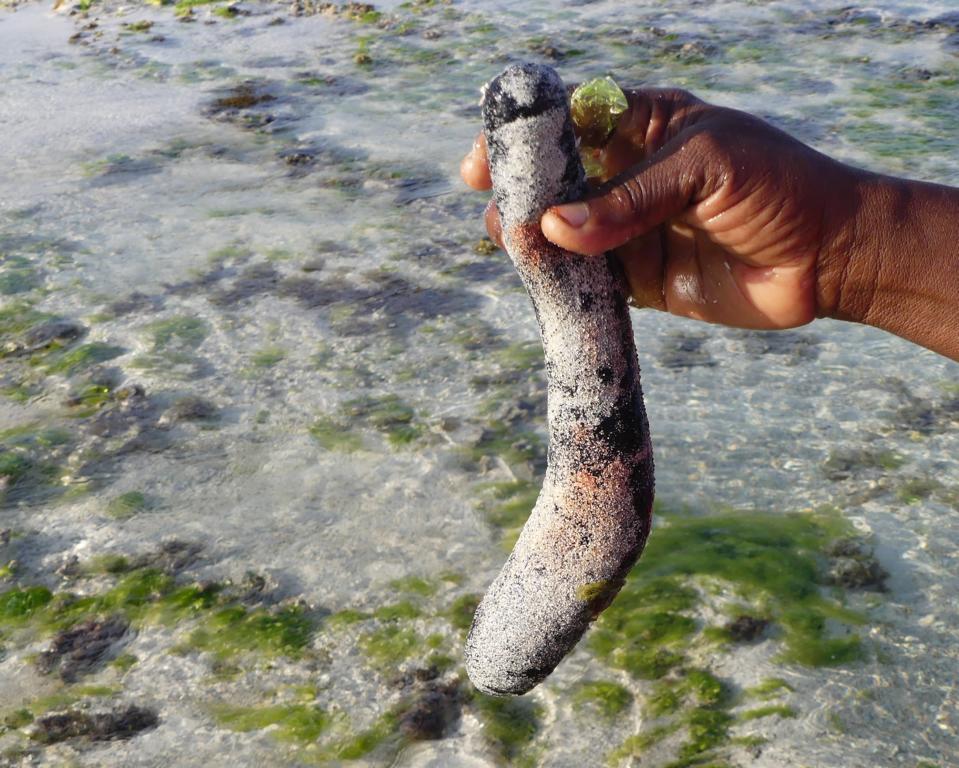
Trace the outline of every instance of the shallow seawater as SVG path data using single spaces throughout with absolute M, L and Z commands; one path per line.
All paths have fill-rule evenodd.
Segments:
M 54 10 L 33 2 L 0 11 L 0 707 L 0 765 L 526 765 L 959 766 L 959 368 L 934 354 L 869 329 L 824 321 L 776 336 L 709 327 L 646 311 L 633 314 L 657 463 L 658 528 L 620 600 L 547 682 L 518 702 L 480 698 L 462 678 L 461 646 L 475 600 L 496 573 L 537 491 L 545 460 L 545 396 L 535 319 L 505 255 L 482 240 L 483 197 L 460 185 L 457 162 L 478 128 L 478 87 L 512 60 L 552 62 L 569 81 L 611 71 L 622 84 L 678 85 L 717 102 L 756 112 L 825 152 L 871 169 L 958 184 L 959 22 L 950 3 L 618 2 L 416 2 L 323 13 L 316 3 L 124 5 L 94 1 Z

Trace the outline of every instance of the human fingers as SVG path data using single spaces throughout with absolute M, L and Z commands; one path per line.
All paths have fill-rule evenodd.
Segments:
M 703 141 L 694 136 L 686 138 L 679 135 L 658 152 L 628 172 L 619 176 L 583 200 L 550 208 L 541 219 L 542 230 L 549 240 L 570 251 L 591 255 L 599 254 L 620 246 L 670 219 L 677 217 L 693 204 L 707 197 L 719 178 L 718 174 L 711 172 L 713 164 Z
M 461 177 L 467 185 L 476 190 L 489 190 L 492 185 L 488 164 L 487 146 L 485 137 L 481 132 L 476 138 L 469 153 L 462 160 L 460 169 Z
M 637 307 L 652 308 L 663 311 L 667 309 L 664 293 L 664 268 L 665 256 L 660 227 L 631 241 L 614 251 L 624 270 L 630 295 L 632 305 Z
M 644 88 L 626 91 L 628 108 L 618 120 L 616 128 L 603 147 L 599 158 L 604 170 L 604 178 L 609 179 L 622 173 L 661 149 L 667 142 L 708 113 L 717 109 L 683 90 Z
M 484 214 L 485 223 L 489 237 L 498 245 L 498 247 L 505 250 L 501 223 L 495 201 L 491 199 L 487 205 Z

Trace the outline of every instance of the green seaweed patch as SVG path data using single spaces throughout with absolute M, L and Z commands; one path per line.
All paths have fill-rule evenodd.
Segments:
M 6 730 L 20 730 L 34 722 L 37 717 L 55 711 L 60 711 L 70 708 L 86 699 L 96 698 L 113 697 L 120 693 L 121 689 L 115 686 L 101 685 L 73 685 L 62 688 L 54 693 L 42 696 L 32 700 L 27 705 L 3 714 L 0 718 L 0 736 Z M 27 734 L 33 738 L 37 738 L 37 734 Z
M 743 695 L 748 698 L 757 698 L 761 700 L 766 700 L 774 698 L 789 692 L 793 692 L 794 688 L 787 682 L 781 678 L 766 678 L 755 686 L 748 688 L 743 691 Z
M 914 477 L 905 481 L 897 488 L 896 493 L 898 499 L 904 503 L 909 504 L 915 504 L 927 499 L 935 492 L 941 490 L 943 486 L 941 482 L 933 478 Z
M 223 587 L 215 583 L 191 584 L 175 588 L 159 600 L 148 616 L 150 620 L 166 625 L 172 625 L 184 620 L 200 616 L 210 611 L 220 603 L 220 597 Z
M 682 670 L 681 675 L 659 680 L 646 700 L 645 709 L 648 715 L 654 718 L 676 713 L 686 705 L 706 707 L 724 707 L 731 702 L 731 694 L 728 686 L 707 670 L 694 668 Z
M 659 680 L 646 698 L 645 711 L 651 717 L 656 718 L 675 713 L 683 706 L 683 693 L 679 685 L 673 680 Z
M 24 404 L 30 401 L 34 397 L 40 394 L 43 390 L 37 384 L 24 380 L 12 383 L 7 386 L 0 386 L 0 394 L 19 404 Z M 2 358 L 2 350 L 0 350 L 0 358 Z
M 16 302 L 0 309 L 0 357 L 4 357 L 4 350 L 9 343 L 22 333 L 39 324 L 54 319 L 55 316 L 35 310 L 26 302 Z
M 384 434 L 391 445 L 395 447 L 407 445 L 419 439 L 425 432 L 424 426 L 418 422 L 416 411 L 394 394 L 378 396 L 367 395 L 345 401 L 340 408 L 340 413 L 349 423 L 368 426 Z
M 532 481 L 518 480 L 493 483 L 481 487 L 481 491 L 485 491 L 486 498 L 481 501 L 480 507 L 488 523 L 500 532 L 500 544 L 507 552 L 512 549 L 535 504 L 539 494 L 539 486 Z
M 875 451 L 861 448 L 848 450 L 834 450 L 823 464 L 822 468 L 827 477 L 832 480 L 840 480 L 863 470 L 876 469 L 890 471 L 898 469 L 905 463 L 905 458 L 895 452 L 887 450 Z
M 720 706 L 729 700 L 730 692 L 727 686 L 708 670 L 698 669 L 691 669 L 686 671 L 685 678 L 685 687 L 695 698 L 700 705 L 707 706 Z
M 601 617 L 589 639 L 590 645 L 600 658 L 640 679 L 657 679 L 681 662 L 683 657 L 679 652 L 697 628 L 694 620 L 680 612 L 692 607 L 695 593 L 670 578 L 660 578 L 643 585 L 628 586 Z
M 34 586 L 30 587 L 17 587 L 0 593 L 0 621 L 17 624 L 26 622 L 52 601 L 53 595 L 49 589 L 43 586 Z
M 25 477 L 33 465 L 27 456 L 17 453 L 6 451 L 0 454 L 0 477 L 5 481 L 5 485 L 10 485 L 16 483 Z
M 702 758 L 726 743 L 729 739 L 729 728 L 735 719 L 725 710 L 700 707 L 692 710 L 683 720 L 688 733 L 687 740 L 679 747 L 678 754 L 680 759 L 670 764 L 670 768 L 684 768 L 691 765 L 701 764 Z
M 678 722 L 664 725 L 660 725 L 645 732 L 628 737 L 621 745 L 610 753 L 607 758 L 610 765 L 617 765 L 628 758 L 642 759 L 647 751 L 666 739 L 677 731 L 680 726 Z
M 785 632 L 785 647 L 779 657 L 781 661 L 792 662 L 811 667 L 836 666 L 863 659 L 864 653 L 860 638 L 849 629 L 849 624 L 862 624 L 862 618 L 823 599 L 811 600 L 785 608 L 779 618 Z M 831 636 L 828 631 L 830 620 L 844 628 L 848 634 L 844 636 Z
M 315 757 L 322 761 L 337 760 L 359 760 L 387 745 L 397 749 L 402 743 L 398 732 L 399 718 L 396 711 L 389 711 L 380 716 L 371 726 L 355 734 L 344 736 L 323 746 Z
M 121 25 L 124 30 L 131 33 L 147 33 L 153 28 L 153 22 L 149 20 L 140 20 L 133 22 L 126 22 Z
M 267 369 L 275 367 L 287 357 L 287 352 L 283 348 L 272 345 L 258 349 L 252 354 L 250 359 L 253 366 L 258 369 Z
M 43 627 L 49 632 L 64 629 L 78 622 L 100 615 L 120 613 L 131 620 L 143 620 L 162 598 L 173 591 L 174 583 L 171 577 L 156 569 L 148 568 L 125 573 L 113 587 L 99 594 L 84 596 L 78 596 L 71 593 L 58 593 L 48 606 L 41 618 Z
M 128 572 L 131 568 L 130 562 L 124 555 L 115 554 L 105 554 L 94 557 L 84 566 L 84 572 L 90 574 L 111 574 L 115 575 Z
M 118 656 L 109 662 L 109 665 L 119 670 L 120 674 L 124 674 L 139 662 L 138 656 L 128 652 L 119 654 Z
M 42 286 L 42 281 L 39 273 L 28 259 L 22 257 L 8 256 L 4 257 L 0 256 L 0 294 L 9 296 L 28 292 Z
M 496 352 L 493 360 L 503 367 L 525 372 L 542 370 L 545 366 L 543 349 L 540 341 L 527 341 L 512 344 Z
M 339 628 L 354 625 L 370 619 L 371 614 L 353 609 L 344 609 L 325 617 L 325 625 L 331 628 Z
M 493 500 L 486 505 L 487 511 L 486 516 L 487 520 L 491 525 L 508 531 L 514 529 L 521 528 L 525 523 L 538 497 L 540 489 L 536 483 L 524 479 L 490 484 L 483 488 Z
M 219 725 L 238 732 L 249 732 L 271 727 L 273 736 L 280 740 L 308 744 L 314 743 L 330 726 L 332 719 L 330 715 L 317 705 L 309 703 L 290 703 L 256 707 L 238 707 L 226 705 L 213 708 L 213 717 Z
M 389 586 L 397 592 L 411 594 L 423 597 L 428 597 L 434 595 L 437 590 L 437 585 L 420 577 L 414 576 L 407 576 L 390 582 Z
M 111 384 L 94 381 L 90 381 L 71 392 L 65 404 L 72 409 L 70 415 L 75 418 L 85 418 L 91 416 L 108 404 L 112 402 L 118 397 Z
M 291 606 L 272 611 L 263 608 L 249 609 L 240 605 L 231 605 L 215 611 L 204 619 L 203 624 L 190 635 L 186 646 L 213 653 L 217 657 L 223 659 L 243 653 L 256 653 L 267 657 L 274 656 L 299 657 L 310 642 L 314 628 L 314 622 L 305 609 L 299 606 Z
M 510 467 L 521 467 L 525 465 L 541 465 L 545 463 L 546 453 L 546 445 L 544 440 L 537 432 L 517 428 L 514 424 L 496 420 L 488 424 L 477 441 L 463 450 L 464 457 L 470 465 L 476 465 L 486 458 L 494 459 L 499 458 Z
M 849 525 L 836 515 L 806 513 L 768 516 L 751 512 L 727 512 L 714 515 L 660 514 L 661 524 L 652 534 L 644 556 L 632 573 L 619 597 L 599 620 L 590 642 L 602 659 L 634 673 L 661 670 L 668 665 L 643 663 L 658 652 L 680 649 L 696 629 L 693 621 L 679 613 L 694 606 L 698 599 L 681 585 L 684 580 L 721 580 L 746 600 L 756 603 L 784 629 L 783 660 L 814 666 L 846 663 L 862 655 L 858 637 L 848 633 L 849 625 L 863 622 L 862 618 L 822 594 L 827 577 L 822 566 L 823 553 L 831 541 L 849 533 Z M 834 637 L 832 629 L 836 624 L 848 634 Z M 653 592 L 663 590 L 659 598 Z
M 613 719 L 630 707 L 633 701 L 633 694 L 621 684 L 610 681 L 586 680 L 577 684 L 572 693 L 572 701 L 575 708 L 580 709 L 593 709 L 606 719 Z
M 327 416 L 319 416 L 309 428 L 309 433 L 314 440 L 327 451 L 336 451 L 350 453 L 361 449 L 363 445 L 361 437 L 350 430 L 349 426 L 340 419 Z
M 221 2 L 225 2 L 228 0 L 178 0 L 174 5 L 175 15 L 180 16 L 191 14 L 193 8 L 200 6 L 209 5 Z
M 540 730 L 543 711 L 540 705 L 531 699 L 513 698 L 500 698 L 478 693 L 473 696 L 471 704 L 483 724 L 483 735 L 485 740 L 497 754 L 511 765 L 524 766 L 533 766 L 536 761 L 536 755 L 531 748 Z
M 107 506 L 107 514 L 117 519 L 127 519 L 147 509 L 149 505 L 147 496 L 139 491 L 129 491 L 111 499 Z
M 385 605 L 378 608 L 374 611 L 373 616 L 382 621 L 390 621 L 409 620 L 420 617 L 422 613 L 421 609 L 409 601 L 402 601 L 397 603 Z
M 148 324 L 145 328 L 151 339 L 154 351 L 161 352 L 172 350 L 195 350 L 203 343 L 210 333 L 210 328 L 207 322 L 199 318 L 188 316 L 178 316 Z
M 665 724 L 657 726 L 646 732 L 630 737 L 619 747 L 610 753 L 607 761 L 613 766 L 628 758 L 642 758 L 648 749 L 684 729 L 686 738 L 678 746 L 676 759 L 668 763 L 668 768 L 686 768 L 690 766 L 723 765 L 712 761 L 718 757 L 718 750 L 730 742 L 729 729 L 735 718 L 727 711 L 728 695 L 711 705 L 699 705 L 685 710 L 680 716 Z
M 360 648 L 374 666 L 391 669 L 410 658 L 418 651 L 422 649 L 423 643 L 419 635 L 413 629 L 398 626 L 394 624 L 388 624 L 362 636 L 359 641 Z
M 34 716 L 30 709 L 26 708 L 20 708 L 4 716 L 2 722 L 3 726 L 8 729 L 14 730 L 22 728 L 33 722 Z
M 758 719 L 774 716 L 781 718 L 794 718 L 798 715 L 796 711 L 793 707 L 782 705 L 769 705 L 752 709 L 738 713 L 736 717 L 741 722 L 746 722 Z
M 178 585 L 172 577 L 155 568 L 134 568 L 125 556 L 109 553 L 94 559 L 83 566 L 81 573 L 85 576 L 103 574 L 117 576 L 113 586 L 97 594 L 79 595 L 68 592 L 52 593 L 45 586 L 19 587 L 0 595 L 0 621 L 17 625 L 29 624 L 36 630 L 47 633 L 63 630 L 79 622 L 106 615 L 122 615 L 132 622 L 171 625 L 186 620 L 203 618 L 204 622 L 191 637 L 195 647 L 208 647 L 226 652 L 250 649 L 276 655 L 301 648 L 306 644 L 313 625 L 301 608 L 290 608 L 271 613 L 262 608 L 251 612 L 241 606 L 224 606 L 223 586 L 215 583 Z M 216 633 L 218 644 L 208 637 Z
M 59 462 L 65 455 L 72 442 L 72 435 L 66 430 L 55 428 L 44 428 L 32 423 L 0 432 L 0 502 L 6 499 L 23 498 L 38 491 L 49 492 L 58 495 L 63 493 L 62 479 L 66 470 Z
M 98 364 L 112 360 L 127 352 L 123 348 L 101 342 L 91 342 L 69 349 L 56 349 L 35 354 L 30 360 L 31 364 L 38 365 L 51 374 L 62 374 L 70 376 Z
M 481 599 L 481 595 L 475 594 L 467 594 L 459 597 L 454 600 L 449 607 L 446 614 L 452 626 L 457 629 L 465 631 L 469 629 L 473 621 L 473 617 Z

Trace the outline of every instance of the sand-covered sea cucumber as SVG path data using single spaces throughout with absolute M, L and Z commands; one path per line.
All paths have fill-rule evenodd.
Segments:
M 542 490 L 514 549 L 476 611 L 466 645 L 466 669 L 476 688 L 497 695 L 525 693 L 547 676 L 582 636 L 591 621 L 611 602 L 643 548 L 650 529 L 654 489 L 652 452 L 622 269 L 613 256 L 585 257 L 566 252 L 544 239 L 538 221 L 550 205 L 581 198 L 587 188 L 571 122 L 566 89 L 556 72 L 548 67 L 526 64 L 512 66 L 488 84 L 482 105 L 495 202 L 500 215 L 507 250 L 530 295 L 540 325 L 548 384 L 549 459 Z

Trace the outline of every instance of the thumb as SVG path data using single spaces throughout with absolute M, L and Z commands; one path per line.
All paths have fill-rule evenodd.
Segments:
M 583 200 L 552 207 L 542 216 L 541 225 L 544 235 L 553 243 L 569 251 L 591 255 L 599 254 L 618 247 L 682 213 L 691 205 L 705 197 L 708 174 L 702 153 L 696 152 L 689 141 L 677 141 L 605 185 Z

